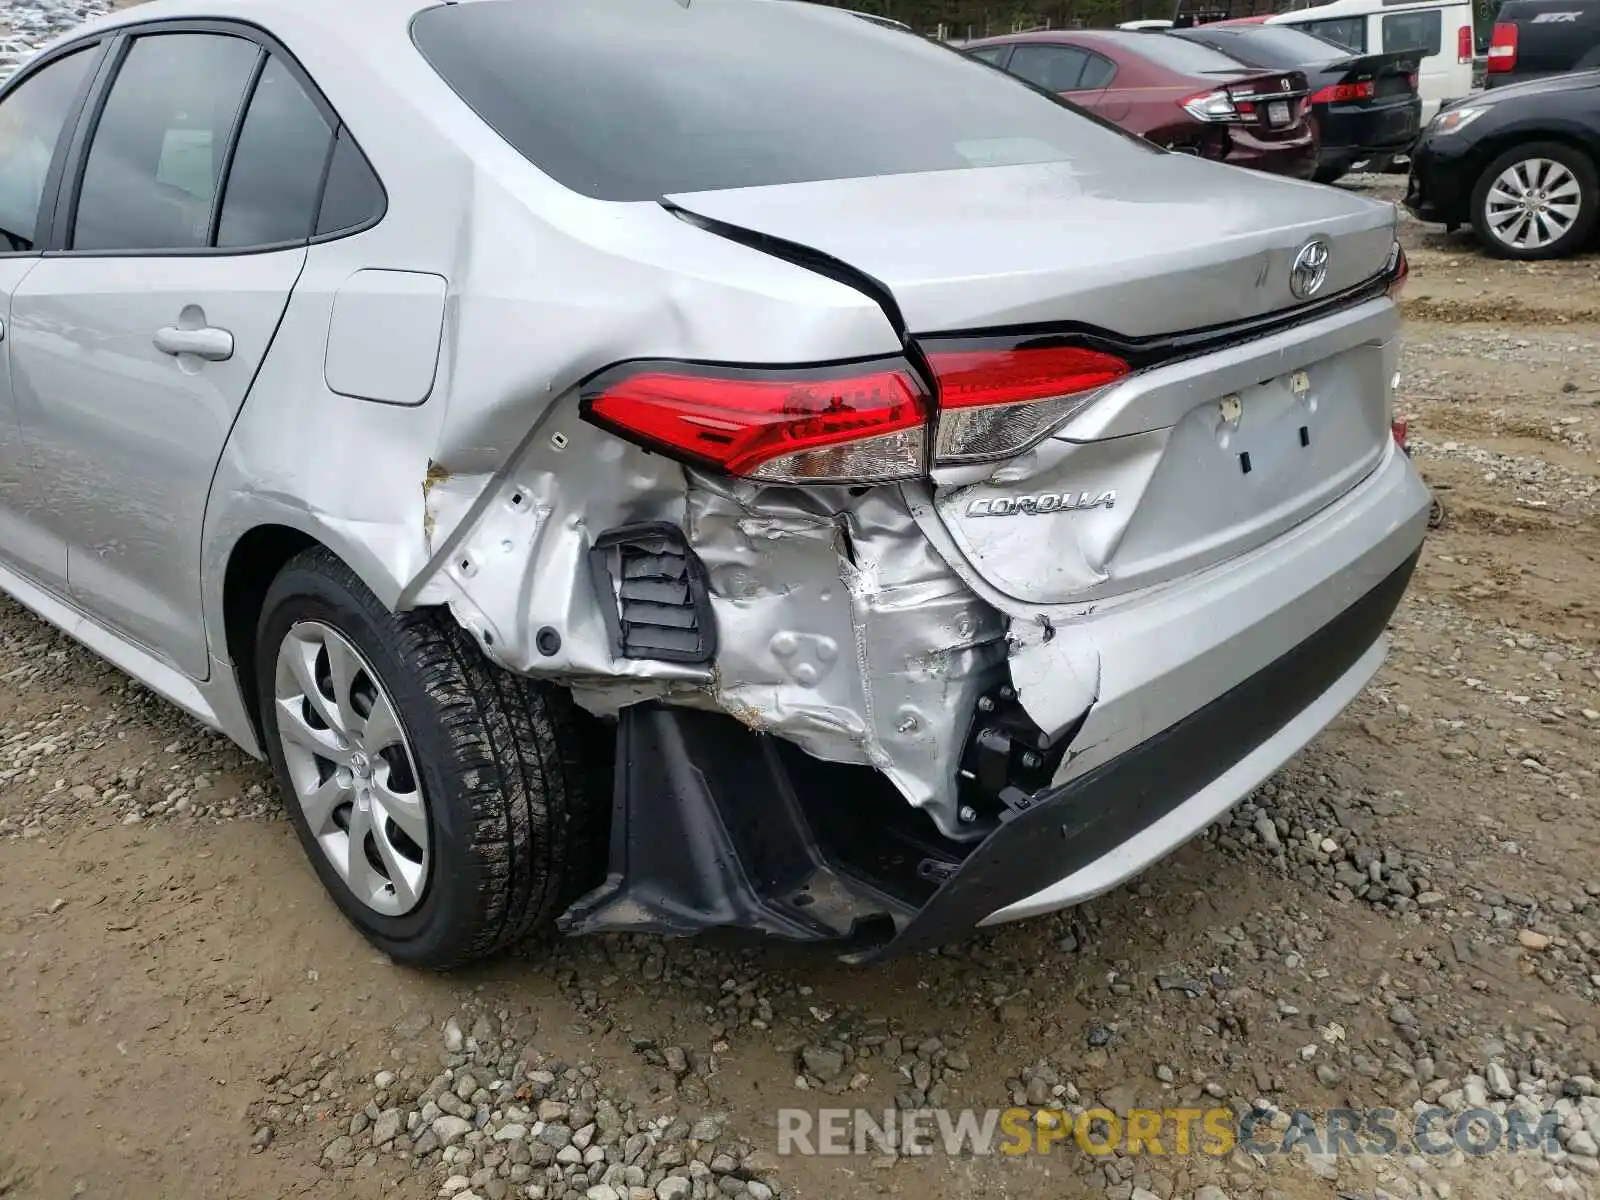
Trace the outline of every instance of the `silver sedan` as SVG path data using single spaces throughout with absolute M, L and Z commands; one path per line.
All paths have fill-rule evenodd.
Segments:
M 163 0 L 97 21 L 41 51 L 0 92 L 0 587 L 273 766 L 310 862 L 345 915 L 397 961 L 449 967 L 542 931 L 750 929 L 870 956 L 1082 901 L 1159 859 L 1226 811 L 1322 728 L 1370 679 L 1423 538 L 1429 498 L 1390 428 L 1403 258 L 1392 205 L 1164 152 L 1013 78 L 914 33 L 796 0 Z

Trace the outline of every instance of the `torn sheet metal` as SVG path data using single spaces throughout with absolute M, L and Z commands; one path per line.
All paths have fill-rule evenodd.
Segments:
M 779 488 L 705 477 L 578 422 L 573 404 L 562 401 L 501 479 L 455 475 L 434 463 L 421 482 L 438 568 L 416 589 L 412 604 L 447 604 L 492 660 L 517 673 L 560 681 L 588 709 L 606 715 L 646 699 L 722 711 L 828 761 L 877 767 L 891 779 L 910 803 L 927 809 L 943 829 L 956 831 L 956 766 L 977 694 L 1004 667 L 1005 620 L 968 588 L 926 540 L 896 489 Z M 607 530 L 645 520 L 680 525 L 707 573 L 718 649 L 711 666 L 615 658 L 586 557 L 593 540 Z

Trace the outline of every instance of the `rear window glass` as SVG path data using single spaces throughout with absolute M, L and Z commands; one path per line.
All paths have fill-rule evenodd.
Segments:
M 1182 38 L 1161 33 L 1146 33 L 1128 36 L 1132 39 L 1120 42 L 1140 56 L 1170 71 L 1190 75 L 1199 75 L 1238 72 L 1246 69 L 1243 63 L 1217 50 Z
M 1314 36 L 1357 53 L 1364 53 L 1366 49 L 1366 16 L 1352 16 L 1294 23 Z
M 1419 51 L 1425 56 L 1438 55 L 1441 50 L 1442 15 L 1438 9 L 1384 15 L 1382 19 L 1383 49 L 1388 52 L 1405 51 Z
M 1349 56 L 1346 49 L 1298 30 L 1280 27 L 1267 27 L 1246 31 L 1233 32 L 1218 30 L 1184 36 L 1216 46 L 1245 63 L 1264 68 L 1285 69 L 1307 64 L 1332 61 Z
M 538 168 L 571 190 L 604 200 L 642 201 L 682 192 L 1032 162 L 1105 163 L 1154 153 L 1144 144 L 949 48 L 907 32 L 879 27 L 844 11 L 786 0 L 599 0 L 487 0 L 430 9 L 414 18 L 411 34 L 420 52 L 468 106 Z

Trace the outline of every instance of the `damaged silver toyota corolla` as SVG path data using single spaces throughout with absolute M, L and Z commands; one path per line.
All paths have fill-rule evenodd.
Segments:
M 1390 432 L 1403 258 L 1390 204 L 1164 152 L 986 65 L 914 35 L 792 0 L 164 0 L 107 18 L 45 50 L 0 93 L 4 315 L 0 448 L 0 586 L 272 764 L 314 868 L 350 920 L 397 960 L 440 967 L 487 954 L 530 932 L 745 928 L 870 956 L 1082 901 L 1164 856 L 1237 802 L 1333 718 L 1373 674 L 1424 536 L 1429 496 Z

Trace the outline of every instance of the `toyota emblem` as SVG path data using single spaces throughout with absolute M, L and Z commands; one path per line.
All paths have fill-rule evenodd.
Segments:
M 1290 290 L 1296 298 L 1303 300 L 1312 298 L 1326 283 L 1330 251 L 1327 241 L 1316 239 L 1305 244 L 1297 254 L 1290 272 Z

